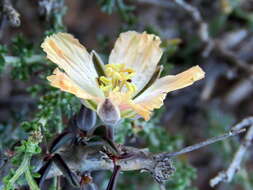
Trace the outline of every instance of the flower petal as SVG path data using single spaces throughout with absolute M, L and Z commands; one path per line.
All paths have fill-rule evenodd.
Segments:
M 58 33 L 47 37 L 41 46 L 47 54 L 47 58 L 56 64 L 62 69 L 63 69 L 71 80 L 83 88 L 87 92 L 95 96 L 103 97 L 103 93 L 98 87 L 96 80 L 98 76 L 94 67 L 91 56 L 90 56 L 85 47 L 80 44 L 77 39 L 75 39 L 72 35 L 65 33 Z
M 50 82 L 51 85 L 62 90 L 63 91 L 73 94 L 78 97 L 82 99 L 90 99 L 99 101 L 99 98 L 93 96 L 87 92 L 70 79 L 64 72 L 62 72 L 57 68 L 56 68 L 53 73 L 53 75 L 47 77 L 47 78 Z
M 134 100 L 132 104 L 129 105 L 140 115 L 146 120 L 150 119 L 150 115 L 153 110 L 161 107 L 166 96 L 168 92 L 180 89 L 188 86 L 193 84 L 194 82 L 204 78 L 205 74 L 203 70 L 198 66 L 196 66 L 176 75 L 170 75 L 159 79 L 144 92 Z
M 156 69 L 156 67 L 162 55 L 162 49 L 158 46 L 160 46 L 161 40 L 156 36 L 152 34 L 143 33 L 139 33 L 132 31 L 128 31 L 130 32 L 121 33 L 115 44 L 114 48 L 111 53 L 109 59 L 109 64 L 125 64 L 129 68 L 133 69 L 136 73 L 132 79 L 133 84 L 135 84 L 137 88 L 136 94 L 141 91 L 148 82 L 152 76 Z

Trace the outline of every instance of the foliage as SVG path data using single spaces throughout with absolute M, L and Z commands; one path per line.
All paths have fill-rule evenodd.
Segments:
M 101 7 L 101 10 L 106 13 L 111 14 L 116 10 L 122 19 L 124 21 L 131 25 L 135 23 L 136 22 L 136 18 L 133 13 L 133 12 L 135 8 L 134 6 L 127 5 L 125 2 L 125 0 L 99 0 L 98 2 Z
M 23 175 L 25 175 L 26 182 L 27 182 L 32 190 L 39 190 L 39 188 L 36 183 L 34 179 L 35 177 L 39 177 L 38 174 L 37 174 L 32 171 L 33 167 L 30 163 L 32 156 L 40 153 L 41 151 L 39 144 L 42 140 L 42 137 L 40 129 L 36 127 L 28 139 L 22 141 L 20 146 L 16 147 L 15 151 L 15 155 L 12 159 L 13 164 L 17 166 L 17 167 L 16 171 L 12 170 L 11 171 L 3 180 L 5 184 L 4 190 L 10 190 L 15 188 L 14 184 L 21 183 L 20 178 Z M 19 182 L 16 181 L 19 180 Z

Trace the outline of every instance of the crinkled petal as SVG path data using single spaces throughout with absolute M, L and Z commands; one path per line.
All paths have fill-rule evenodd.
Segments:
M 157 80 L 157 81 L 144 92 L 133 101 L 130 105 L 132 108 L 134 110 L 146 120 L 148 120 L 150 117 L 151 112 L 155 109 L 159 108 L 163 105 L 163 101 L 165 98 L 168 92 L 180 89 L 188 86 L 193 84 L 194 82 L 204 78 L 205 75 L 204 71 L 198 66 L 196 66 L 176 75 L 172 75 L 166 76 Z
M 87 92 L 70 79 L 66 74 L 62 72 L 57 68 L 56 68 L 53 73 L 53 75 L 47 77 L 47 78 L 50 82 L 51 85 L 62 90 L 63 91 L 73 94 L 78 97 L 82 99 L 90 99 L 98 102 L 101 100 L 97 97 L 95 97 Z
M 47 58 L 56 64 L 62 69 L 63 69 L 71 80 L 83 88 L 87 92 L 88 92 L 94 96 L 103 97 L 103 93 L 98 87 L 96 80 L 98 76 L 94 67 L 91 56 L 90 56 L 85 47 L 80 44 L 78 40 L 71 35 L 66 33 L 58 33 L 47 37 L 41 46 L 47 54 Z
M 108 98 L 118 106 L 121 111 L 125 111 L 123 110 L 130 108 L 129 105 L 130 100 L 131 102 L 131 95 L 127 93 L 121 92 L 116 92 L 112 91 L 111 93 L 110 91 Z
M 142 33 L 138 33 L 134 31 L 128 31 L 130 32 L 121 33 L 115 44 L 114 48 L 111 53 L 109 59 L 109 64 L 125 64 L 127 68 L 133 69 L 136 73 L 132 79 L 133 84 L 135 84 L 137 88 L 136 94 L 141 91 L 148 82 L 152 76 L 156 69 L 156 67 L 162 55 L 162 50 L 160 47 L 161 40 L 156 36 L 152 34 Z

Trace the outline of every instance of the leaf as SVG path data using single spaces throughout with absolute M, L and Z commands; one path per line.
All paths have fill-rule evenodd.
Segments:
M 52 167 L 53 160 L 51 159 L 49 160 L 42 166 L 38 172 L 40 175 L 40 179 L 39 177 L 36 181 L 39 185 L 40 189 L 41 188 L 49 172 Z
M 60 134 L 52 143 L 52 144 L 49 150 L 51 152 L 49 153 L 54 153 L 60 148 L 68 143 L 70 143 L 73 139 L 74 141 L 75 135 L 72 133 L 67 132 Z
M 40 189 L 34 179 L 29 169 L 30 168 L 28 168 L 25 173 L 25 175 L 26 181 L 27 181 L 29 186 L 31 190 L 40 190 Z
M 56 155 L 52 158 L 54 162 L 56 165 L 67 179 L 72 186 L 76 187 L 80 187 L 80 184 L 78 180 L 76 175 L 71 171 L 65 162 L 61 157 L 59 154 L 54 154 Z
M 102 126 L 97 127 L 94 132 L 93 135 L 96 136 L 100 137 L 105 143 L 105 146 L 115 155 L 119 155 L 119 153 L 118 149 L 115 144 L 112 138 L 112 135 L 110 135 L 114 132 L 112 132 L 112 128 L 107 126 L 102 125 Z

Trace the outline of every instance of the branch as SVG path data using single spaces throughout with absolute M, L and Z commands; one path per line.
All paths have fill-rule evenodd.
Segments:
M 246 62 L 240 59 L 231 51 L 224 47 L 222 43 L 217 39 L 213 39 L 211 38 L 208 30 L 209 26 L 208 25 L 203 19 L 198 9 L 185 2 L 184 0 L 172 0 L 180 6 L 190 14 L 194 20 L 199 26 L 199 30 L 198 34 L 201 40 L 206 46 L 202 54 L 203 58 L 209 56 L 212 51 L 215 51 L 217 54 L 222 56 L 227 62 L 236 66 L 242 69 L 247 73 L 252 74 L 253 72 L 253 66 L 252 66 Z
M 244 119 L 233 127 L 232 130 L 234 131 L 239 130 L 248 126 L 249 126 L 253 125 L 253 116 L 249 117 Z
M 237 130 L 233 130 L 218 137 L 211 138 L 206 141 L 193 145 L 172 153 L 163 153 L 155 154 L 151 153 L 145 149 L 139 149 L 131 147 L 119 146 L 120 149 L 126 153 L 133 156 L 127 159 L 117 160 L 116 163 L 121 169 L 121 171 L 126 171 L 137 170 L 146 171 L 150 172 L 156 182 L 157 182 L 161 185 L 160 187 L 162 190 L 164 183 L 169 179 L 170 175 L 174 173 L 175 169 L 172 164 L 171 159 L 176 156 L 201 148 L 210 144 L 216 142 L 223 140 L 229 137 L 234 136 L 244 131 L 244 129 Z M 80 144 L 81 145 L 74 146 L 70 148 L 69 146 L 64 148 L 60 153 L 63 159 L 67 164 L 71 170 L 77 173 L 81 173 L 88 172 L 106 170 L 111 170 L 114 168 L 114 164 L 112 160 L 104 153 L 93 147 L 89 149 L 84 146 Z M 48 178 L 63 175 L 57 167 L 53 166 L 49 173 Z M 43 158 L 34 158 L 32 165 L 38 166 L 38 170 L 41 167 Z M 5 167 L 10 168 L 7 164 Z M 0 188 L 1 190 L 1 183 Z
M 137 0 L 137 2 L 142 3 L 148 4 L 155 5 L 159 7 L 168 8 L 174 7 L 174 3 L 161 0 Z
M 54 0 L 40 0 L 39 3 L 39 11 L 41 15 L 45 15 L 47 18 L 48 20 L 49 18 L 55 10 L 64 9 L 64 0 L 59 1 L 59 0 L 58 1 Z
M 45 56 L 39 54 L 37 55 L 32 55 L 31 57 L 25 58 L 24 62 L 25 61 L 27 63 L 31 63 L 44 62 L 46 61 Z M 12 56 L 5 56 L 3 57 L 4 59 L 6 64 L 15 63 L 17 63 L 21 61 L 21 58 L 20 57 Z
M 172 164 L 171 159 L 176 156 L 201 148 L 208 145 L 225 139 L 229 137 L 234 136 L 245 131 L 244 129 L 237 130 L 231 131 L 220 136 L 209 139 L 206 141 L 190 146 L 178 151 L 171 153 L 163 153 L 155 154 L 151 153 L 145 149 L 138 149 L 131 147 L 126 147 L 124 146 L 118 147 L 123 151 L 134 156 L 127 159 L 117 160 L 116 163 L 121 169 L 121 171 L 127 171 L 136 170 L 147 171 L 151 173 L 156 182 L 160 184 L 164 184 L 168 179 L 170 175 L 174 173 L 175 169 Z M 114 162 L 103 153 L 99 152 L 90 155 L 90 150 L 85 149 L 82 144 L 78 147 L 72 148 L 70 149 L 69 147 L 60 154 L 72 170 L 78 173 L 106 170 L 113 170 L 114 166 Z M 49 177 L 61 175 L 61 172 L 55 167 L 49 172 Z M 86 155 L 88 151 L 89 155 Z
M 208 24 L 203 20 L 202 16 L 197 8 L 187 3 L 183 0 L 173 0 L 175 3 L 181 7 L 191 15 L 195 22 L 199 24 L 199 36 L 202 41 L 206 43 L 212 43 L 212 41 L 209 34 L 208 29 Z
M 210 37 L 209 31 L 209 27 L 207 22 L 205 22 L 199 10 L 195 7 L 183 0 L 173 0 L 169 1 L 157 0 L 160 2 L 159 5 L 156 5 L 159 3 L 153 3 L 156 1 L 148 0 L 139 0 L 139 2 L 146 2 L 152 4 L 166 8 L 170 8 L 171 6 L 171 2 L 173 2 L 190 14 L 194 21 L 194 22 L 198 24 L 198 36 L 205 46 L 204 51 L 203 49 L 202 56 L 204 57 L 208 57 L 212 51 L 219 55 L 226 60 L 228 64 L 234 65 L 239 68 L 243 69 L 246 73 L 251 75 L 253 72 L 253 65 L 249 64 L 243 60 L 239 59 L 234 53 L 227 48 L 223 46 L 223 44 L 218 40 L 220 39 L 214 39 Z
M 222 182 L 231 182 L 231 181 L 240 168 L 241 163 L 246 154 L 249 147 L 252 143 L 253 137 L 253 117 L 251 117 L 244 119 L 244 120 L 232 128 L 232 130 L 237 130 L 250 125 L 250 127 L 242 143 L 237 151 L 234 156 L 233 160 L 226 171 L 221 171 L 217 176 L 210 180 L 210 185 L 213 187 L 217 185 Z
M 203 147 L 214 143 L 225 139 L 232 136 L 236 135 L 245 131 L 245 129 L 237 129 L 239 130 L 234 130 L 220 136 L 211 138 L 207 140 L 197 144 L 189 146 L 184 148 L 179 151 L 171 153 L 166 153 L 165 152 L 164 157 L 173 157 L 190 152 L 194 151 L 195 150 L 199 149 Z

